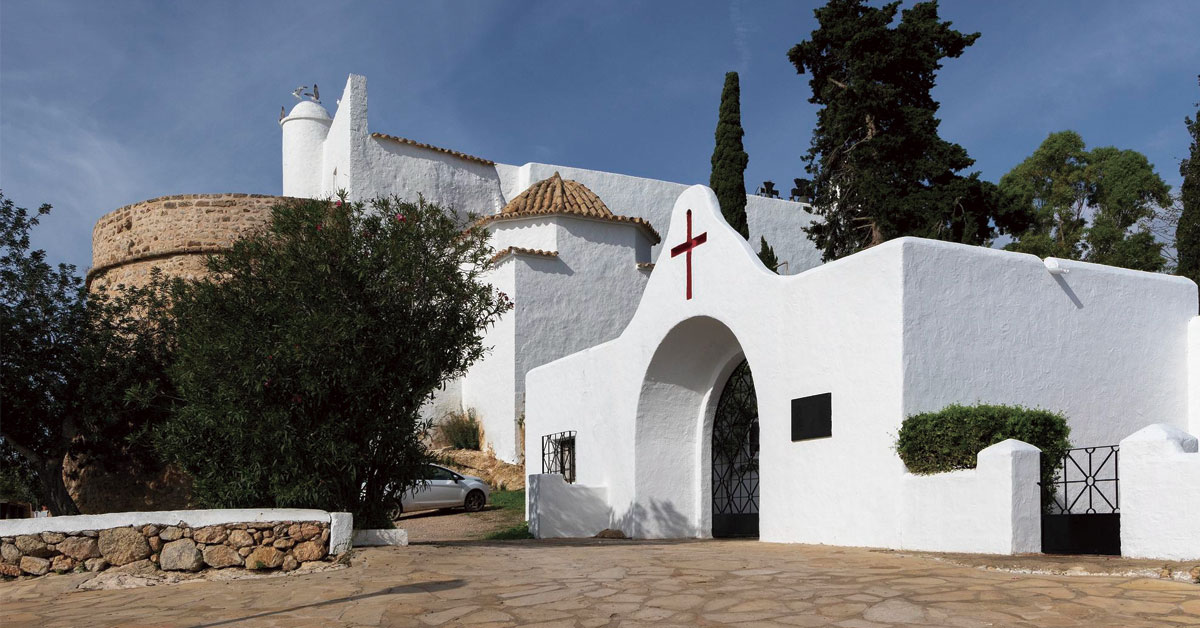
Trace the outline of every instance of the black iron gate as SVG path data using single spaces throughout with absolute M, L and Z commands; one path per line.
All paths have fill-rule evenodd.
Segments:
M 1042 553 L 1121 555 L 1119 502 L 1118 445 L 1072 449 L 1062 458 L 1053 462 L 1053 478 L 1048 486 L 1043 486 Z M 1044 466 L 1052 462 L 1043 459 Z
M 714 418 L 712 436 L 712 533 L 714 537 L 757 537 L 759 533 L 758 498 L 759 490 L 759 429 L 757 405 L 752 376 L 747 362 L 743 361 L 732 373 L 722 391 Z

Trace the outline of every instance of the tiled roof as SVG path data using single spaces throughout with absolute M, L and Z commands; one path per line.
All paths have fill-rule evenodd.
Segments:
M 654 245 L 660 242 L 661 237 L 648 221 L 641 218 L 614 215 L 597 195 L 584 185 L 576 181 L 562 178 L 556 171 L 553 176 L 536 183 L 514 198 L 499 213 L 485 217 L 482 222 L 487 222 L 552 215 L 568 215 L 608 221 L 630 223 L 642 229 Z
M 558 252 L 527 248 L 521 247 L 511 246 L 497 252 L 489 261 L 493 263 L 497 262 L 508 256 L 515 255 L 528 255 L 555 258 L 558 256 Z
M 372 133 L 370 137 L 389 140 L 417 147 L 436 151 L 440 152 L 485 165 L 494 166 L 496 162 L 453 150 L 435 146 L 409 139 L 381 133 Z

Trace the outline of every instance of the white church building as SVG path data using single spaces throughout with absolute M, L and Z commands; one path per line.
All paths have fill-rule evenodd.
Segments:
M 749 243 L 727 225 L 709 188 L 550 164 L 507 165 L 369 129 L 365 77 L 351 75 L 333 117 L 318 103 L 305 101 L 282 118 L 284 196 L 329 198 L 344 189 L 355 201 L 396 194 L 482 215 L 497 256 L 489 280 L 516 305 L 487 333 L 491 352 L 439 395 L 427 410 L 432 416 L 473 409 L 482 421 L 487 446 L 505 461 L 525 460 L 529 528 L 538 537 L 581 537 L 614 527 L 635 538 L 698 538 L 741 535 L 772 541 L 997 553 L 1048 552 L 1052 527 L 1074 540 L 1073 526 L 1086 519 L 1112 543 L 1103 551 L 1164 559 L 1200 559 L 1200 348 L 1197 286 L 1185 278 L 913 238 L 900 238 L 826 265 L 801 230 L 814 219 L 799 202 L 748 196 Z M 1040 452 L 1030 444 L 1009 440 L 980 451 L 977 468 L 925 476 L 910 474 L 894 449 L 904 418 L 955 403 L 1023 405 L 1067 415 L 1079 473 L 1064 471 L 1059 512 L 1050 512 L 1040 503 Z M 787 264 L 778 274 L 762 266 L 755 253 L 761 235 Z
M 319 102 L 301 101 L 279 122 L 282 129 L 283 196 L 327 199 L 344 189 L 353 201 L 395 195 L 411 201 L 419 197 L 460 212 L 487 216 L 498 264 L 489 280 L 513 300 L 515 308 L 487 333 L 484 343 L 493 350 L 459 381 L 451 382 L 426 411 L 435 419 L 450 412 L 474 410 L 482 424 L 486 443 L 501 460 L 517 462 L 523 452 L 519 434 L 524 408 L 524 379 L 531 368 L 616 337 L 629 321 L 662 248 L 659 231 L 667 227 L 675 200 L 688 187 L 683 184 L 553 164 L 508 165 L 369 129 L 366 77 L 350 75 L 333 117 Z M 813 218 L 800 203 L 751 194 L 746 205 L 751 243 L 764 236 L 784 263 L 780 271 L 794 273 L 820 264 L 820 254 L 801 231 Z
M 894 448 L 903 418 L 956 403 L 1011 404 L 1065 413 L 1073 442 L 1096 472 L 1081 476 L 1070 468 L 1067 515 L 1085 514 L 1088 498 L 1103 516 L 1119 516 L 1119 552 L 1135 557 L 1200 559 L 1200 455 L 1194 434 L 1200 433 L 1200 328 L 1196 284 L 1184 278 L 922 239 L 901 238 L 792 276 L 779 276 L 764 268 L 749 245 L 724 220 L 711 189 L 696 185 L 678 197 L 663 243 L 673 256 L 659 258 L 628 327 L 607 342 L 530 370 L 526 380 L 527 516 L 537 537 L 587 537 L 612 527 L 636 538 L 690 538 L 747 534 L 768 541 L 1008 554 L 1042 551 L 1045 519 L 1039 499 L 1039 449 L 1009 440 L 980 451 L 977 469 L 922 476 L 909 473 Z M 1100 494 L 1115 502 L 1106 511 Z M 1119 507 L 1116 487 L 1119 449 Z

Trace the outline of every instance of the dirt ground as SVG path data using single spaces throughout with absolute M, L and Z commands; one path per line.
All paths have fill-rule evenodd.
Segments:
M 406 513 L 395 522 L 396 526 L 407 531 L 410 543 L 419 543 L 480 540 L 493 533 L 521 523 L 523 513 L 509 509 L 504 509 L 490 505 L 483 510 L 475 513 L 469 513 L 460 509 L 448 510 L 434 510 Z

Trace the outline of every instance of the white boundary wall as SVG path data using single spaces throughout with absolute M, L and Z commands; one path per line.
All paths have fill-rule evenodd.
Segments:
M 977 455 L 977 468 L 925 476 L 910 475 L 904 479 L 901 527 L 901 548 L 913 550 L 1007 554 L 1041 552 L 1040 496 L 1038 487 L 1040 460 L 1040 449 L 1021 441 L 1010 439 L 984 449 Z
M 591 537 L 609 526 L 612 512 L 607 503 L 607 490 L 602 487 L 592 487 L 566 483 L 561 474 L 529 474 L 527 482 L 527 518 L 531 534 L 537 538 L 574 538 Z
M 1200 456 L 1197 438 L 1171 425 L 1157 424 L 1145 427 L 1120 442 L 1121 538 L 1122 554 L 1129 557 L 1171 560 L 1187 560 L 1200 559 Z

